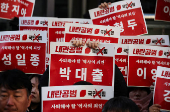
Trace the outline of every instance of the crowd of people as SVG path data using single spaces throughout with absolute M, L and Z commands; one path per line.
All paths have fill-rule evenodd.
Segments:
M 41 112 L 41 87 L 48 86 L 49 76 L 49 67 L 48 67 L 42 76 L 35 74 L 31 75 L 27 75 L 21 71 L 16 69 L 10 70 L 5 71 L 0 73 L 0 112 L 10 112 L 14 111 L 19 112 L 27 112 L 25 111 L 34 112 Z M 160 110 L 161 106 L 157 104 L 153 104 L 153 91 L 150 90 L 150 88 L 144 87 L 127 87 L 126 83 L 121 72 L 117 66 L 116 64 L 115 66 L 115 72 L 114 97 L 107 101 L 102 110 L 102 112 L 160 112 Z M 71 41 L 74 46 L 81 46 L 86 44 L 91 48 L 95 48 L 101 43 L 95 42 L 89 42 L 85 43 L 80 40 L 75 40 Z M 99 8 L 108 8 L 111 3 L 107 3 L 105 2 L 100 5 L 99 4 Z M 91 83 L 82 81 L 74 84 L 75 85 L 92 85 Z M 18 26 L 18 25 L 11 23 L 12 26 L 14 30 L 17 30 Z M 14 21 L 18 21 L 17 18 L 14 18 Z
M 27 111 L 32 112 L 41 112 L 41 87 L 48 86 L 49 73 L 49 69 L 48 67 L 42 76 L 35 74 L 29 76 L 24 73 L 21 71 L 16 69 L 10 70 L 5 71 L 0 74 L 0 112 L 8 112 L 12 111 L 23 112 Z M 153 104 L 152 100 L 153 94 L 150 89 L 151 88 L 143 87 L 127 87 L 127 86 L 124 79 L 122 74 L 117 66 L 115 66 L 115 77 L 114 92 L 115 96 L 108 101 L 104 106 L 102 112 L 160 112 L 160 110 L 161 106 L 157 104 Z M 89 42 L 87 43 L 86 43 L 89 47 L 94 48 L 98 46 L 98 43 L 94 42 Z M 92 85 L 91 83 L 83 81 L 81 81 L 74 84 L 75 85 Z M 83 42 L 82 42 L 75 40 L 71 43 L 75 46 L 81 46 Z

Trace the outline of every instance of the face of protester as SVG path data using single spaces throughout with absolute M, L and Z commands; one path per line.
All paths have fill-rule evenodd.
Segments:
M 147 96 L 147 91 L 137 88 L 137 89 L 132 90 L 129 94 L 129 98 L 133 100 L 140 100 L 145 97 Z
M 28 98 L 27 90 L 25 89 L 10 90 L 3 87 L 1 87 L 0 90 L 0 112 L 26 112 L 27 108 L 30 106 L 31 100 L 31 94 Z
M 32 102 L 35 103 L 39 103 L 40 102 L 39 93 L 38 84 L 39 86 L 39 81 L 37 77 L 34 77 L 31 79 L 32 87 L 31 93 L 32 97 Z

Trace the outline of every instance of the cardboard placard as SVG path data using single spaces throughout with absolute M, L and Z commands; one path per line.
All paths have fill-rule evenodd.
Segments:
M 143 45 L 129 45 L 129 54 L 128 61 L 129 59 L 128 68 L 128 86 L 142 86 L 149 87 L 155 82 L 157 69 L 157 66 L 169 67 L 170 65 L 170 52 L 169 54 L 170 48 L 168 47 L 151 46 Z
M 51 42 L 50 65 L 50 86 L 55 86 L 72 85 L 77 82 L 81 81 L 85 81 L 90 82 L 94 85 L 114 86 L 114 49 L 113 51 L 114 45 L 112 44 L 100 44 L 98 48 L 94 49 L 91 49 L 86 46 L 76 47 L 75 47 L 70 43 L 56 42 Z
M 46 36 L 46 32 L 42 31 L 38 32 L 28 31 L 8 31 L 4 32 L 1 32 L 0 35 L 0 57 L 1 61 L 0 66 L 0 71 L 3 71 L 16 68 L 21 70 L 26 73 L 31 74 L 43 74 L 45 70 L 45 66 L 46 48 L 47 39 Z
M 133 36 L 139 35 L 148 33 L 147 32 L 147 28 L 143 13 L 141 5 L 140 0 L 123 0 L 123 1 L 112 3 L 113 4 L 109 5 L 109 8 L 105 9 L 96 8 L 94 9 L 89 10 L 90 16 L 92 20 L 93 24 L 98 25 L 107 25 L 117 27 L 121 27 L 121 36 L 129 36 L 127 35 Z
M 82 19 L 66 18 L 55 18 L 51 19 L 48 19 L 49 27 L 48 25 L 48 30 L 49 44 L 48 43 L 49 47 L 50 47 L 50 42 L 65 42 L 64 40 L 65 28 L 65 24 L 68 23 L 75 23 L 86 24 L 90 24 L 93 22 L 89 19 Z M 50 48 L 48 49 L 48 53 L 50 53 Z
M 14 17 L 19 17 L 32 16 L 33 11 L 34 7 L 35 0 L 1 0 L 0 3 L 1 8 L 0 13 L 0 18 L 8 19 L 12 19 Z
M 161 110 L 169 110 L 170 112 L 170 105 L 169 107 L 170 103 L 170 68 L 167 68 L 159 66 L 157 68 L 157 72 L 155 84 L 154 97 L 154 104 L 158 104 L 161 105 Z
M 85 85 L 79 85 L 75 86 L 60 86 L 46 87 L 42 87 L 42 111 L 45 112 L 66 112 L 70 111 L 68 112 L 85 112 L 89 111 L 98 112 L 102 111 L 102 109 L 105 103 L 111 98 L 113 98 L 114 91 L 114 87 L 107 86 L 103 86 Z

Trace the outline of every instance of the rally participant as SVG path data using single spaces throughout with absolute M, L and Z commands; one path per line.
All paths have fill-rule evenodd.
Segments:
M 28 107 L 30 106 L 31 100 L 32 99 L 31 95 L 31 91 L 32 87 L 31 83 L 26 74 L 19 70 L 15 69 L 13 70 L 8 70 L 0 74 L 0 112 L 13 112 L 11 111 L 20 112 L 26 112 Z
M 31 93 L 32 97 L 31 104 L 29 108 L 28 107 L 29 111 L 30 112 L 41 112 L 41 105 L 40 100 L 39 91 L 38 87 L 40 79 L 40 75 L 33 74 L 29 76 L 30 82 L 31 80 L 32 88 Z
M 153 94 L 150 90 L 150 88 L 144 87 L 128 87 L 129 98 L 136 103 L 136 104 L 139 108 L 141 112 L 145 112 L 148 111 L 151 100 L 153 96 Z
M 106 102 L 102 110 L 102 112 L 140 112 L 138 106 L 131 100 L 129 98 L 120 96 L 120 97 L 111 98 L 111 99 Z

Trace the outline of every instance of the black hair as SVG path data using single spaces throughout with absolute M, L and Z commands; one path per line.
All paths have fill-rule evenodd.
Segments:
M 40 82 L 41 75 L 36 74 L 32 74 L 28 76 L 29 80 L 30 80 L 34 77 L 38 78 L 39 84 Z
M 150 94 L 151 93 L 150 88 L 146 87 L 128 87 L 128 93 L 129 93 L 134 90 L 138 89 L 143 90 L 147 92 L 147 94 Z
M 74 84 L 72 85 L 94 85 L 92 83 L 85 81 L 80 81 L 78 82 L 77 82 Z
M 140 112 L 139 108 L 138 107 L 135 103 L 136 102 L 134 102 L 130 99 L 126 97 L 120 96 L 118 97 L 112 98 L 106 102 L 102 110 L 102 112 L 109 112 L 107 111 L 112 112 Z
M 12 31 L 16 31 L 19 30 L 19 18 L 18 17 L 14 17 L 9 23 L 9 24 L 11 27 Z
M 28 97 L 31 93 L 32 85 L 31 86 L 31 81 L 29 80 L 27 75 L 23 72 L 17 69 L 12 69 L 14 70 L 8 70 L 4 72 L 3 71 L 0 75 L 0 88 L 3 87 L 10 90 L 25 89 L 27 90 L 27 95 Z

